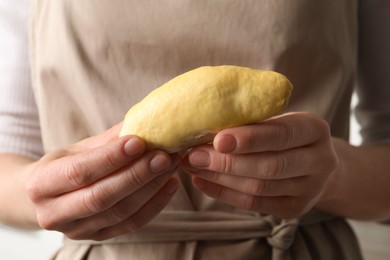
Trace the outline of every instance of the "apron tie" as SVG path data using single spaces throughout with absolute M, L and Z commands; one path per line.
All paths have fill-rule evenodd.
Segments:
M 281 220 L 279 224 L 275 223 L 273 227 L 270 235 L 267 239 L 268 242 L 273 248 L 281 250 L 287 250 L 291 246 L 294 241 L 296 231 L 299 223 L 297 219 L 294 219 L 290 220 Z
M 91 245 L 112 244 L 135 243 L 169 242 L 198 241 L 217 241 L 236 240 L 266 238 L 269 244 L 273 249 L 273 255 L 285 255 L 294 241 L 295 233 L 299 225 L 311 224 L 328 219 L 333 218 L 331 215 L 315 213 L 301 219 L 281 220 L 269 215 L 261 216 L 256 214 L 250 215 L 246 215 L 214 211 L 201 212 L 185 211 L 163 211 L 157 218 L 135 233 L 128 234 L 103 241 L 83 240 L 75 240 L 65 239 L 65 243 L 70 244 L 87 244 Z

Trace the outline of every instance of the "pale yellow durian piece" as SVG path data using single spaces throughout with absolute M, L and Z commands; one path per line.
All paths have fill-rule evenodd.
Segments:
M 153 91 L 140 102 L 132 107 L 126 114 L 120 136 L 129 135 L 137 135 L 146 141 L 147 149 L 161 149 L 171 153 L 186 149 L 212 140 L 216 133 L 223 129 L 258 122 L 273 116 L 281 112 L 287 104 L 292 90 L 292 85 L 286 77 L 276 72 L 257 70 L 249 68 L 236 66 L 206 66 L 189 71 L 174 78 Z

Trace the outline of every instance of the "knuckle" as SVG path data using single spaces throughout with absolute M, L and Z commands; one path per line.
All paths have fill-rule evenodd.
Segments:
M 129 213 L 127 208 L 126 207 L 114 206 L 116 207 L 112 207 L 107 213 L 109 219 L 112 223 L 116 223 L 121 222 L 127 218 Z
M 292 146 L 290 145 L 294 144 L 296 137 L 296 132 L 292 126 L 286 122 L 280 121 L 279 123 L 278 121 L 278 126 L 276 129 L 277 133 L 275 135 L 279 137 L 279 141 L 278 139 L 277 144 L 278 148 L 288 146 Z
M 316 124 L 315 132 L 316 130 L 319 133 L 321 133 L 321 136 L 330 136 L 330 131 L 331 133 L 330 127 L 327 121 L 321 118 L 315 118 L 317 119 Z
M 148 185 L 152 191 L 158 192 L 156 191 L 160 190 L 164 183 L 163 184 L 163 180 L 159 179 L 154 179 L 150 181 L 149 181 Z M 164 179 L 165 181 L 165 178 Z
M 37 167 L 39 168 L 34 169 L 26 183 L 26 192 L 28 196 L 33 203 L 40 203 L 45 201 L 50 194 L 49 195 L 46 189 L 45 190 L 46 185 L 41 185 L 46 182 L 48 180 L 44 177 L 50 175 L 52 171 L 51 166 L 47 166 L 49 167 L 43 168 Z
M 37 213 L 36 218 L 37 216 L 37 222 L 40 227 L 45 230 L 56 230 L 58 229 L 59 221 L 58 221 L 50 216 L 52 215 L 50 214 Z
M 277 176 L 283 176 L 287 170 L 288 168 L 288 159 L 284 153 L 278 153 L 275 157 L 275 165 L 276 163 L 275 174 Z
M 271 188 L 270 189 L 271 185 L 271 181 L 262 181 L 262 189 L 261 194 L 258 195 L 261 195 L 268 194 Z
M 256 179 L 252 180 L 249 180 L 248 190 L 249 194 L 257 196 L 260 196 L 266 193 L 268 189 L 269 184 L 268 184 L 269 182 L 267 181 Z
M 30 178 L 26 185 L 26 191 L 30 199 L 33 203 L 36 203 L 40 201 L 42 197 L 41 185 L 39 185 L 40 183 L 38 179 L 33 177 L 34 178 Z
M 103 165 L 101 166 L 104 167 L 107 171 L 111 171 L 112 169 L 116 169 L 116 163 L 115 158 L 113 158 L 112 154 L 105 150 L 101 152 L 102 160 Z
M 307 130 L 307 133 L 314 138 L 314 142 L 320 141 L 322 140 L 326 140 L 331 136 L 331 132 L 330 127 L 327 121 L 324 119 L 311 114 L 306 114 L 306 116 L 311 120 L 307 120 L 307 124 L 305 126 Z
M 142 177 L 142 175 L 136 167 L 132 166 L 128 169 L 126 176 L 127 177 L 127 181 L 131 187 L 139 187 L 144 185 L 145 183 L 145 182 Z
M 225 191 L 225 188 L 221 186 L 217 186 L 215 192 L 215 198 L 218 199 L 222 199 L 224 195 Z
M 91 213 L 101 212 L 101 211 L 106 209 L 110 205 L 110 201 L 108 196 L 104 196 L 101 194 L 105 194 L 97 187 L 92 187 L 85 192 L 83 198 L 84 205 L 87 210 Z
M 37 222 L 40 227 L 45 230 L 53 230 L 55 227 L 55 225 L 51 222 L 49 218 L 43 218 L 38 215 L 37 216 Z
M 221 178 L 221 174 L 216 172 L 210 172 L 212 171 L 208 172 L 208 174 L 207 179 L 212 182 L 217 183 Z
M 221 172 L 226 173 L 230 173 L 234 167 L 235 161 L 235 157 L 229 154 L 224 154 L 226 155 L 221 156 L 221 166 L 220 168 Z
M 276 154 L 277 153 L 272 153 L 267 156 L 264 161 L 259 161 L 258 166 L 258 170 L 261 176 L 265 178 L 266 179 L 274 179 L 284 175 L 285 172 L 288 167 L 288 160 L 286 156 L 282 153 Z
M 60 231 L 64 224 L 66 220 L 65 221 L 64 217 L 63 213 L 62 215 L 60 210 L 58 211 L 55 204 L 54 199 L 50 200 L 47 200 L 40 203 L 35 207 L 35 215 L 37 223 L 42 229 L 47 230 L 53 230 Z M 57 212 L 54 215 L 53 212 Z
M 74 159 L 71 163 L 65 164 L 64 168 L 64 172 L 65 176 L 69 183 L 76 187 L 79 187 L 84 185 L 91 178 L 92 174 L 88 169 L 83 163 L 76 159 Z

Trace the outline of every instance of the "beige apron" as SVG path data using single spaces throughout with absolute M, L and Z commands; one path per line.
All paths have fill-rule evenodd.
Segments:
M 31 23 L 31 56 L 33 84 L 39 110 L 44 145 L 47 152 L 99 133 L 122 120 L 127 110 L 149 92 L 176 75 L 202 65 L 232 64 L 279 71 L 287 75 L 296 87 L 288 110 L 309 110 L 323 117 L 330 123 L 333 135 L 346 138 L 348 134 L 349 105 L 356 64 L 356 20 L 357 4 L 352 0 L 329 1 L 291 0 L 181 0 L 159 1 L 114 0 L 110 1 L 77 0 L 34 0 Z M 301 259 L 338 259 L 361 260 L 356 238 L 344 220 L 314 210 L 299 220 L 279 220 L 271 216 L 261 216 L 255 213 L 237 209 L 204 196 L 192 187 L 188 176 L 178 172 L 182 186 L 166 209 L 153 221 L 138 232 L 101 242 L 65 240 L 65 246 L 56 254 L 56 259 L 207 259 Z

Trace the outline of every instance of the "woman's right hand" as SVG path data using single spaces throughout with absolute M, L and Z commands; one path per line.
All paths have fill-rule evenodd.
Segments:
M 120 124 L 102 134 L 88 138 L 65 149 L 50 153 L 43 157 L 37 164 L 28 182 L 27 187 L 28 194 L 35 206 L 38 224 L 44 229 L 61 231 L 66 236 L 72 239 L 84 239 L 103 240 L 134 231 L 151 221 L 168 203 L 178 188 L 178 181 L 172 176 L 179 163 L 179 157 L 175 155 L 170 155 L 162 151 L 155 151 L 145 152 L 145 144 L 140 138 L 133 136 L 117 138 Z

